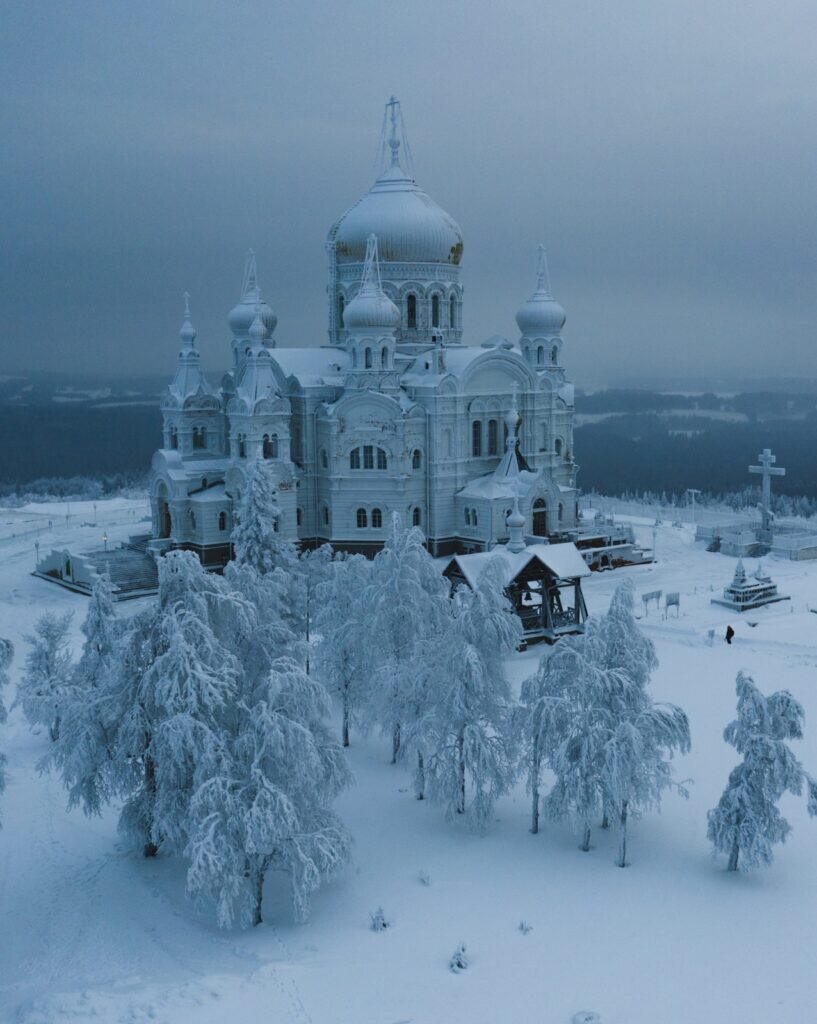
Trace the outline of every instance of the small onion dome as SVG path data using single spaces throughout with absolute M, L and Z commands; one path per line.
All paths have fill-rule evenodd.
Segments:
M 249 336 L 251 341 L 255 344 L 262 345 L 265 338 L 267 336 L 264 322 L 262 320 L 260 308 L 260 304 L 256 308 L 256 313 L 249 330 Z
M 566 320 L 566 313 L 562 306 L 544 290 L 537 290 L 531 297 L 519 310 L 516 315 L 516 321 L 522 334 L 552 336 L 560 332 Z
M 352 331 L 371 328 L 395 329 L 399 325 L 401 317 L 399 309 L 382 291 L 378 294 L 372 291 L 365 293 L 362 287 L 357 294 L 344 309 L 343 316 L 344 328 Z
M 348 330 L 355 331 L 379 328 L 393 331 L 400 323 L 401 317 L 399 310 L 383 291 L 380 279 L 378 253 L 378 239 L 374 234 L 370 234 L 367 240 L 363 273 L 360 289 L 345 308 L 343 313 L 344 327 Z
M 277 317 L 272 309 L 260 296 L 260 292 L 256 289 L 251 293 L 246 293 L 228 315 L 228 324 L 234 337 L 244 337 L 248 336 L 255 319 L 259 317 L 263 327 L 265 337 L 269 337 L 275 329 L 277 322 Z
M 544 247 L 540 245 L 537 275 L 537 289 L 516 314 L 516 321 L 522 334 L 552 336 L 560 332 L 566 320 L 566 314 L 562 306 L 552 297 L 547 280 L 548 276 Z
M 257 274 L 256 257 L 251 249 L 247 254 L 241 298 L 228 315 L 228 324 L 234 337 L 243 338 L 247 337 L 257 315 L 259 315 L 265 331 L 265 337 L 270 337 L 277 323 L 277 316 L 269 305 L 262 299 Z

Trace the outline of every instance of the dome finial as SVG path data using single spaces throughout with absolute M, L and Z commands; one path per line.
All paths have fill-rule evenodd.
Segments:
M 525 523 L 525 519 L 519 508 L 519 501 L 518 492 L 514 491 L 514 502 L 512 511 L 506 520 L 507 525 L 509 529 L 509 538 L 507 546 L 508 550 L 515 553 L 525 550 L 524 529 Z
M 190 296 L 189 292 L 185 291 L 184 296 L 184 319 L 180 334 L 183 345 L 188 348 L 193 348 L 196 335 L 196 331 L 192 324 L 190 308 Z
M 398 326 L 400 321 L 400 312 L 394 304 L 383 291 L 380 274 L 377 236 L 370 232 L 367 241 L 366 253 L 360 288 L 355 296 L 344 309 L 343 316 L 344 327 L 348 330 L 376 327 L 381 327 L 392 330 Z
M 256 345 L 262 345 L 266 335 L 266 330 L 261 317 L 261 306 L 259 302 L 255 303 L 255 316 L 249 330 L 249 335 L 252 342 Z

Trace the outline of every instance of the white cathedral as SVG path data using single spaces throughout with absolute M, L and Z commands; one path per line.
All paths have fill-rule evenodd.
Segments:
M 541 247 L 536 289 L 515 315 L 521 337 L 514 343 L 496 336 L 478 346 L 463 343 L 461 264 L 464 244 L 460 227 L 405 173 L 405 135 L 397 101 L 389 101 L 384 127 L 390 164 L 369 189 L 331 228 L 326 244 L 328 259 L 329 345 L 280 349 L 275 342 L 276 315 L 261 295 L 253 253 L 248 256 L 241 298 L 229 315 L 231 365 L 217 390 L 203 376 L 187 303 L 176 373 L 162 402 L 163 444 L 152 460 L 151 497 L 154 553 L 179 547 L 196 551 L 205 565 L 217 567 L 229 561 L 232 520 L 252 461 L 269 460 L 276 482 L 279 532 L 306 548 L 329 542 L 334 548 L 371 554 L 382 546 L 393 511 L 422 530 L 434 555 L 488 550 L 509 540 L 509 529 L 538 538 L 565 539 L 577 522 L 576 466 L 573 457 L 573 388 L 562 365 L 563 309 L 551 296 Z

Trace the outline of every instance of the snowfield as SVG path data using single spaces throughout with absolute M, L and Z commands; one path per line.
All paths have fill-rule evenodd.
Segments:
M 705 813 L 716 804 L 738 755 L 722 739 L 723 728 L 735 715 L 735 673 L 744 668 L 764 692 L 788 688 L 806 709 L 806 739 L 791 746 L 806 768 L 817 774 L 817 614 L 817 563 L 768 560 L 771 575 L 792 600 L 737 617 L 709 600 L 732 577 L 735 560 L 695 548 L 690 528 L 662 526 L 657 532 L 658 565 L 594 575 L 584 587 L 589 611 L 604 611 L 619 580 L 631 577 L 638 591 L 681 591 L 680 617 L 664 619 L 653 607 L 641 624 L 656 645 L 660 664 L 651 684 L 654 698 L 678 703 L 691 718 L 692 752 L 676 760 L 676 779 L 691 780 L 689 800 L 666 794 L 662 811 L 633 823 L 629 837 L 630 868 L 615 868 L 616 834 L 595 829 L 590 853 L 580 853 L 576 834 L 545 822 L 538 836 L 529 834 L 529 800 L 522 783 L 497 805 L 495 820 L 483 836 L 445 820 L 441 808 L 413 799 L 408 772 L 389 766 L 390 740 L 353 734 L 348 757 L 357 782 L 335 804 L 355 838 L 353 864 L 336 881 L 318 891 L 307 924 L 294 925 L 283 878 L 267 883 L 264 925 L 251 931 L 222 932 L 185 899 L 183 862 L 167 858 L 145 861 L 124 854 L 117 841 L 115 808 L 96 820 L 66 810 L 66 796 L 55 776 L 39 776 L 35 765 L 50 743 L 45 728 L 32 735 L 18 707 L 0 729 L 0 747 L 8 756 L 8 786 L 0 801 L 0 1020 L 27 1024 L 72 1021 L 172 1024 L 270 1021 L 321 1024 L 568 1024 L 579 1011 L 596 1011 L 602 1024 L 799 1023 L 815 1019 L 817 980 L 814 969 L 817 910 L 817 823 L 807 817 L 804 799 L 784 798 L 780 807 L 794 829 L 769 870 L 733 875 L 711 857 Z M 91 502 L 38 506 L 0 513 L 0 634 L 15 643 L 14 685 L 27 650 L 23 638 L 44 610 L 75 610 L 73 633 L 77 651 L 86 599 L 32 577 L 35 538 L 44 553 L 52 546 L 98 547 L 103 527 L 112 544 L 141 529 L 144 501 L 97 501 L 97 526 Z M 511 658 L 508 669 L 515 689 L 548 650 L 538 646 Z M 467 946 L 469 969 L 454 975 L 448 963 L 460 942 Z M 381 906 L 392 927 L 371 931 L 370 914 Z M 651 523 L 635 523 L 640 542 L 652 546 Z M 737 630 L 732 647 L 722 641 L 727 622 Z M 127 616 L 140 604 L 133 601 L 118 608 Z

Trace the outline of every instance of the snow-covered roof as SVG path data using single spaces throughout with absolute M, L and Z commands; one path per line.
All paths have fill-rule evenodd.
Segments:
M 493 560 L 498 560 L 503 569 L 503 580 L 507 586 L 532 560 L 537 559 L 558 578 L 565 579 L 588 576 L 591 572 L 575 545 L 571 543 L 532 545 L 517 553 L 511 552 L 505 547 L 498 547 L 491 551 L 455 556 L 447 565 L 455 563 L 471 587 L 475 586 L 485 568 Z
M 318 385 L 322 383 L 341 383 L 351 364 L 350 356 L 345 350 L 332 346 L 323 346 L 319 348 L 275 348 L 271 353 L 286 377 L 294 376 L 301 385 Z
M 228 501 L 224 484 L 222 483 L 194 493 L 189 496 L 190 502 L 196 504 L 218 503 Z
M 457 497 L 490 500 L 504 498 L 511 499 L 516 495 L 522 498 L 529 493 L 533 484 L 539 480 L 541 473 L 521 470 L 516 474 L 502 474 L 498 475 L 496 471 L 474 479 L 457 492 Z

